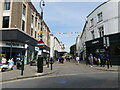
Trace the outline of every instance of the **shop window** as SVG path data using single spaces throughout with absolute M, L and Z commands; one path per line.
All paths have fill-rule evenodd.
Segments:
M 116 42 L 118 43 L 113 43 L 111 47 L 111 55 L 116 56 L 116 55 L 120 55 L 120 42 Z
M 4 10 L 10 10 L 10 0 L 5 0 L 4 5 Z
M 5 28 L 9 28 L 9 16 L 3 16 L 3 23 L 2 27 Z

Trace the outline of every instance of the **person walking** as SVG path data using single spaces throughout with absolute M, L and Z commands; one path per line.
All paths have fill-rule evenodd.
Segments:
M 100 58 L 100 67 L 102 67 L 104 62 L 104 57 L 101 53 Z
M 77 64 L 80 64 L 80 57 L 78 55 L 76 58 Z
M 90 67 L 93 67 L 94 62 L 93 59 L 94 59 L 92 54 L 90 54 L 89 59 Z

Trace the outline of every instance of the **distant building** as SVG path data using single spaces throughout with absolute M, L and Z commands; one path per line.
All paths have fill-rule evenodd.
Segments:
M 94 10 L 87 16 L 87 27 L 85 23 L 85 25 L 86 29 L 83 29 L 83 33 L 81 35 L 80 39 L 81 43 L 79 47 L 81 47 L 80 51 L 81 50 L 84 49 L 84 44 L 86 48 L 86 54 L 87 58 L 90 53 L 92 53 L 96 58 L 100 57 L 100 55 L 105 55 L 109 56 L 109 57 L 113 64 L 120 64 L 120 17 L 120 2 L 119 0 L 114 2 L 114 0 L 107 0 L 109 1 L 105 2 L 99 6 Z M 82 56 L 82 53 L 81 54 Z
M 25 55 L 25 64 L 29 63 L 30 60 L 36 59 L 37 55 L 37 51 L 35 49 L 36 46 L 39 38 L 38 37 L 40 34 L 41 20 L 41 16 L 40 15 L 35 8 L 31 2 L 27 2 L 24 0 L 21 2 L 13 2 L 13 0 L 3 0 L 1 1 L 0 2 L 0 32 L 2 35 L 1 34 L 0 47 L 1 52 L 0 50 L 2 56 L 6 57 L 7 60 L 11 58 L 12 56 L 14 59 L 14 60 L 18 59 L 21 55 Z M 45 46 L 43 51 L 43 55 L 46 56 L 48 54 L 50 54 L 50 34 L 49 36 L 50 31 L 44 21 L 43 24 L 43 36 L 44 34 L 43 41 L 45 42 Z M 26 45 L 26 50 L 25 48 Z
M 86 34 L 87 32 L 87 28 L 88 22 L 86 20 L 86 22 L 83 29 L 82 33 L 77 37 L 76 44 L 76 51 L 77 55 L 81 57 L 82 60 L 85 60 L 86 56 L 86 47 L 85 43 L 87 38 Z
M 50 45 L 50 57 L 56 57 L 61 56 L 61 53 L 66 51 L 63 50 L 65 49 L 64 44 L 61 43 L 57 38 L 58 37 L 56 37 L 52 34 L 51 33 L 50 40 L 51 44 Z

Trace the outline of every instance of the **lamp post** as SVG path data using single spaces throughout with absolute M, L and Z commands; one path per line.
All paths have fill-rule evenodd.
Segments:
M 10 59 L 12 59 L 12 43 L 11 41 L 10 52 Z
M 37 67 L 37 71 L 38 73 L 42 73 L 43 71 L 43 58 L 42 53 L 43 49 L 41 48 L 39 49 L 42 51 L 38 51 L 41 53 L 38 53 Z M 42 41 L 43 33 L 43 10 L 42 6 L 45 6 L 44 0 L 42 0 L 40 1 L 41 15 L 41 25 L 40 38 L 41 42 Z
M 27 50 L 28 44 L 25 43 L 29 42 L 29 40 L 28 40 L 26 41 L 25 42 L 24 48 L 22 49 L 25 49 L 21 51 L 23 51 L 22 60 L 22 66 L 21 71 L 21 75 L 23 75 L 24 67 L 24 62 L 25 54 L 25 50 Z

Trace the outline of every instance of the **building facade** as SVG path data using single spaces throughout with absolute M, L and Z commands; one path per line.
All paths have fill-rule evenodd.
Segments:
M 14 60 L 15 61 L 21 57 L 23 54 L 25 57 L 25 64 L 29 63 L 29 61 L 37 58 L 37 52 L 35 49 L 36 46 L 39 39 L 40 31 L 41 17 L 40 15 L 35 8 L 31 2 L 26 2 L 28 1 L 24 0 L 21 2 L 14 2 L 14 0 L 2 0 L 4 1 L 0 2 L 0 33 L 2 34 L 1 37 L 0 44 L 1 56 L 7 59 L 13 58 Z M 47 25 L 43 21 L 43 33 L 44 35 L 43 40 L 45 43 L 44 51 L 45 55 L 50 53 L 50 37 L 49 35 L 50 31 Z
M 87 16 L 87 26 L 85 32 L 83 29 L 83 33 L 81 36 L 80 41 L 82 41 L 80 47 L 84 48 L 83 47 L 82 42 L 85 42 L 86 50 L 86 56 L 88 57 L 91 52 L 94 56 L 95 57 L 99 58 L 101 54 L 102 55 L 107 55 L 110 59 L 112 62 L 112 64 L 120 64 L 119 61 L 120 63 L 120 21 L 119 23 L 120 19 L 120 2 L 119 0 L 114 2 L 114 0 L 107 0 L 109 1 L 105 2 L 99 6 L 94 10 Z M 85 35 L 86 39 L 82 36 Z M 84 39 L 86 40 L 84 41 L 83 41 Z
M 50 57 L 58 58 L 56 57 L 61 56 L 63 56 L 61 54 L 65 52 L 64 49 L 65 49 L 64 44 L 61 43 L 57 38 L 58 37 L 56 37 L 52 34 L 51 33 L 50 40 L 51 44 L 50 45 Z

